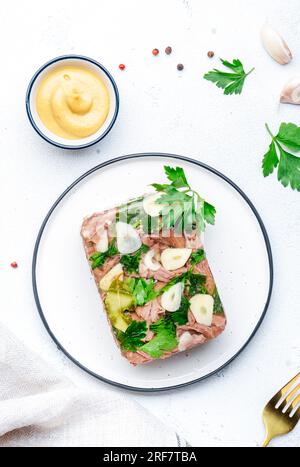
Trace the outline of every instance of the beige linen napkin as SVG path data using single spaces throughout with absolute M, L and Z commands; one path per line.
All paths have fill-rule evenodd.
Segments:
M 39 356 L 28 349 L 9 332 L 4 326 L 0 325 L 0 447 L 21 446 L 97 446 L 112 447 L 116 446 L 125 447 L 167 447 L 186 446 L 186 442 L 179 438 L 177 434 L 140 406 L 131 400 L 130 394 L 118 393 L 105 389 L 99 383 L 99 391 L 88 391 L 80 389 L 41 360 Z

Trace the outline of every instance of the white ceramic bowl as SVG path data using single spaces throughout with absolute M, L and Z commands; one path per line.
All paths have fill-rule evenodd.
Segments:
M 41 67 L 34 75 L 29 84 L 26 95 L 26 110 L 31 124 L 37 133 L 46 141 L 58 147 L 66 149 L 79 149 L 88 147 L 98 142 L 106 136 L 112 128 L 116 120 L 119 109 L 119 94 L 117 86 L 111 74 L 98 62 L 88 57 L 77 55 L 66 55 L 52 59 Z M 97 73 L 102 79 L 106 85 L 109 93 L 110 101 L 110 108 L 109 113 L 104 123 L 96 133 L 87 137 L 74 140 L 71 140 L 57 136 L 46 128 L 39 116 L 36 109 L 36 94 L 40 82 L 46 74 L 62 64 L 67 65 L 81 65 Z

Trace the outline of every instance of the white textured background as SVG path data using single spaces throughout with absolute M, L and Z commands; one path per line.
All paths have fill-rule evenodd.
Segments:
M 259 446 L 264 435 L 260 414 L 265 403 L 276 390 L 300 369 L 300 255 L 299 242 L 300 224 L 299 193 L 281 187 L 275 177 L 264 180 L 261 174 L 261 158 L 270 142 L 263 126 L 266 120 L 275 130 L 282 120 L 300 124 L 300 108 L 278 105 L 278 94 L 286 80 L 300 71 L 300 23 L 299 0 L 205 0 L 54 0 L 47 2 L 9 0 L 0 3 L 0 41 L 1 47 L 0 164 L 1 216 L 0 319 L 32 347 L 81 385 L 101 387 L 101 383 L 87 376 L 67 360 L 56 348 L 45 331 L 36 311 L 31 288 L 31 258 L 36 235 L 43 218 L 53 201 L 76 177 L 101 161 L 122 154 L 146 151 L 174 152 L 195 157 L 221 170 L 239 184 L 255 203 L 265 222 L 273 248 L 275 268 L 275 286 L 272 302 L 265 322 L 249 346 L 238 359 L 218 375 L 202 383 L 174 392 L 150 395 L 129 394 L 183 434 L 195 446 Z M 27 120 L 24 103 L 26 87 L 34 71 L 49 58 L 66 53 L 85 54 L 99 60 L 111 71 L 117 82 L 121 96 L 121 109 L 116 125 L 106 139 L 95 147 L 79 152 L 64 152 L 45 143 L 34 133 Z M 248 69 L 255 65 L 257 71 L 248 78 L 242 96 L 228 97 L 210 83 L 203 80 L 202 74 L 218 64 L 217 59 L 209 60 L 205 54 L 212 49 L 217 55 L 227 59 L 240 58 Z M 283 33 L 295 57 L 290 65 L 282 67 L 271 60 L 262 49 L 259 38 L 259 29 L 266 19 Z M 300 446 L 300 426 L 290 436 L 274 441 L 275 446 Z M 170 56 L 153 57 L 150 52 L 155 46 L 162 50 L 170 44 L 175 52 Z M 19 270 L 12 270 L 9 265 L 15 259 L 20 265 Z M 126 73 L 119 71 L 117 65 L 122 62 L 127 65 Z M 177 62 L 182 62 L 186 67 L 181 73 L 176 70 Z

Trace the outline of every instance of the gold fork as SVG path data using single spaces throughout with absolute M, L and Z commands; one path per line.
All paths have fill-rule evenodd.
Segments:
M 300 377 L 300 373 L 298 373 L 291 381 L 275 394 L 275 395 L 266 406 L 263 412 L 263 419 L 266 429 L 266 438 L 263 444 L 263 447 L 267 447 L 273 438 L 289 433 L 294 429 L 300 419 L 300 406 L 295 412 L 292 417 L 290 415 L 296 408 L 300 402 L 300 394 L 298 394 L 300 387 L 300 382 L 294 387 L 294 385 Z

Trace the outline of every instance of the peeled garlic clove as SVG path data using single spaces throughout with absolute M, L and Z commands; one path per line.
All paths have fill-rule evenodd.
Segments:
M 293 59 L 292 54 L 289 48 L 286 43 L 280 35 L 269 25 L 265 24 L 261 31 L 261 39 L 265 49 L 274 60 L 281 64 L 287 64 Z
M 182 296 L 183 288 L 183 284 L 181 283 L 177 283 L 171 287 L 167 291 L 162 294 L 161 299 L 161 304 L 163 308 L 167 311 L 172 312 L 176 311 L 180 308 Z
M 112 283 L 116 278 L 123 279 L 123 268 L 121 264 L 120 263 L 115 266 L 103 277 L 99 283 L 99 285 L 100 289 L 104 291 L 108 291 Z
M 284 88 L 282 90 L 280 98 L 280 102 L 285 103 L 298 104 L 299 106 L 300 102 L 300 76 L 293 78 L 285 84 Z
M 149 195 L 144 198 L 143 203 L 143 208 L 146 214 L 152 217 L 156 217 L 160 215 L 164 204 L 160 204 L 156 201 L 161 197 L 161 193 L 154 193 L 156 194 Z
M 155 261 L 153 261 L 153 259 L 155 255 L 155 251 L 153 250 L 149 250 L 146 254 L 144 258 L 144 263 L 147 268 L 153 271 L 157 271 L 159 270 L 161 266 L 159 262 Z
M 182 248 L 167 248 L 162 252 L 161 257 L 161 262 L 163 266 L 166 270 L 171 271 L 178 269 L 184 266 L 188 260 L 192 252 L 192 249 Z
M 96 244 L 97 253 L 98 252 L 106 252 L 108 249 L 109 244 L 108 239 L 108 233 L 106 229 L 103 229 L 97 232 L 99 239 Z
M 138 233 L 131 225 L 124 222 L 117 222 L 116 225 L 117 245 L 118 249 L 121 254 L 128 254 L 136 252 L 141 246 L 142 242 Z
M 213 297 L 207 294 L 197 294 L 190 299 L 190 308 L 197 322 L 197 323 L 208 326 L 211 326 L 213 318 L 214 301 Z

